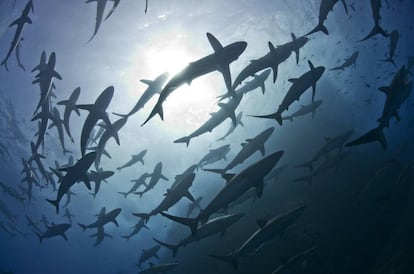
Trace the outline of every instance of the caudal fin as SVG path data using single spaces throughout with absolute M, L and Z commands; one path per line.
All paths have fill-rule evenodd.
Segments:
M 87 227 L 87 226 L 80 223 L 77 224 L 84 230 L 82 231 L 86 231 Z
M 280 124 L 278 125 L 282 125 L 283 120 L 281 116 L 281 114 L 278 114 L 277 112 L 272 114 L 266 115 L 261 115 L 257 116 L 253 115 L 246 115 L 248 116 L 258 118 L 270 119 L 274 119 Z
M 173 258 L 175 258 L 178 252 L 179 245 L 169 244 L 163 242 L 155 238 L 153 238 L 154 241 L 170 250 L 172 252 Z
M 126 197 L 130 194 L 127 192 L 118 192 L 119 194 L 124 195 L 124 198 L 128 198 Z
M 221 256 L 217 255 L 208 255 L 212 258 L 228 263 L 232 264 L 234 270 L 238 270 L 238 257 L 234 255 Z
M 387 37 L 388 35 L 381 27 L 380 25 L 376 24 L 371 31 L 366 37 L 361 40 L 358 41 L 361 42 L 371 38 L 376 35 L 379 34 L 384 35 L 382 36 Z
M 149 120 L 157 114 L 160 116 L 161 120 L 163 120 L 163 109 L 161 104 L 157 103 L 154 107 L 152 111 L 149 116 L 141 126 L 145 125 Z
M 327 29 L 323 24 L 318 24 L 314 29 L 309 32 L 310 33 L 305 34 L 305 36 L 308 36 L 309 35 L 320 31 L 326 34 L 327 36 L 329 33 Z
M 43 239 L 42 235 L 37 232 L 38 231 L 33 230 L 34 233 L 38 236 L 39 240 L 40 244 L 41 243 Z
M 175 216 L 167 214 L 168 213 L 161 212 L 161 215 L 171 220 L 182 224 L 189 227 L 190 228 L 193 235 L 196 233 L 198 224 L 198 219 L 179 217 Z
M 59 202 L 58 200 L 54 200 L 46 199 L 48 202 L 54 206 L 55 206 L 57 214 L 59 213 Z
M 377 141 L 381 143 L 383 149 L 387 149 L 387 145 L 384 133 L 383 134 L 383 129 L 378 127 L 369 131 L 369 132 L 354 140 L 350 142 L 348 142 L 345 146 L 349 147 L 352 146 L 368 143 Z
M 187 146 L 187 148 L 191 140 L 191 137 L 187 136 L 182 138 L 181 138 L 174 141 L 174 143 L 186 143 Z

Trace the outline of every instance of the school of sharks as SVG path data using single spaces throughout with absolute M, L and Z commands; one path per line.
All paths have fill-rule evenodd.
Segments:
M 280 273 L 368 273 L 389 274 L 412 273 L 414 248 L 413 192 L 414 172 L 414 100 L 412 94 L 414 58 L 413 20 L 414 2 L 409 0 L 266 0 L 222 1 L 164 0 L 160 1 L 96 0 L 81 1 L 3 0 L 0 4 L 0 239 L 0 273 Z

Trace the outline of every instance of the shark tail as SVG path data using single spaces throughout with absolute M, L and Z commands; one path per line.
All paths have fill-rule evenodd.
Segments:
M 129 116 L 129 114 L 121 114 L 113 112 L 113 114 L 118 116 L 122 118 L 128 118 Z
M 187 146 L 187 148 L 191 140 L 191 137 L 187 136 L 182 138 L 181 138 L 174 141 L 174 143 L 186 143 Z
M 161 215 L 171 220 L 182 224 L 189 227 L 190 228 L 193 235 L 196 233 L 198 224 L 198 219 L 189 218 L 179 217 L 167 214 L 168 213 L 161 212 Z
M 39 240 L 40 244 L 41 243 L 43 239 L 42 235 L 37 232 L 38 231 L 33 230 L 34 233 L 38 236 Z
M 221 256 L 217 255 L 208 255 L 212 258 L 228 263 L 232 264 L 234 270 L 238 270 L 238 258 L 237 256 L 232 254 L 232 255 Z
M 248 116 L 258 118 L 270 119 L 274 119 L 279 123 L 277 124 L 282 125 L 283 120 L 281 116 L 282 115 L 277 112 L 272 114 L 266 115 L 260 115 L 256 116 L 252 115 L 248 115 Z
M 54 206 L 55 206 L 57 214 L 59 213 L 59 202 L 58 200 L 54 200 L 46 199 L 48 202 Z
M 80 223 L 77 224 L 84 230 L 82 231 L 86 231 L 87 227 L 87 226 Z
M 308 36 L 309 35 L 320 31 L 326 34 L 327 36 L 329 33 L 327 29 L 323 24 L 324 23 L 321 23 L 317 25 L 314 29 L 309 32 L 310 33 L 305 34 L 305 36 Z
M 175 258 L 178 252 L 179 245 L 169 244 L 163 242 L 155 238 L 153 238 L 154 241 L 170 250 L 172 252 L 173 258 Z
M 125 192 L 118 192 L 119 194 L 124 195 L 124 198 L 128 198 L 127 197 L 129 193 Z
M 150 214 L 144 213 L 133 213 L 134 216 L 139 217 L 145 220 L 145 222 L 146 224 L 149 220 L 151 216 Z
M 145 125 L 149 120 L 157 114 L 160 116 L 161 120 L 163 120 L 163 111 L 162 104 L 158 103 L 154 106 L 154 107 L 152 111 L 148 117 L 142 125 L 141 123 L 141 126 Z
M 384 36 L 384 37 L 388 37 L 388 35 L 382 28 L 379 24 L 376 24 L 371 31 L 366 37 L 361 40 L 358 41 L 361 42 L 369 39 L 378 34 L 380 34 Z
M 383 129 L 379 127 L 378 127 L 371 130 L 365 134 L 358 138 L 352 141 L 347 143 L 345 146 L 349 147 L 352 146 L 368 143 L 377 141 L 380 142 L 384 150 L 387 148 L 387 145 L 384 133 L 383 134 Z
M 308 175 L 308 176 L 299 177 L 293 180 L 296 182 L 300 182 L 304 181 L 308 183 L 310 185 L 312 185 L 313 176 L 312 175 Z

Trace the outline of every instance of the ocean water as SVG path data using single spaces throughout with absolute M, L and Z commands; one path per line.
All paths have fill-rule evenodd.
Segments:
M 345 145 L 377 127 L 392 94 L 386 95 L 377 88 L 390 85 L 402 67 L 413 70 L 414 60 L 413 22 L 414 2 L 410 0 L 356 1 L 345 0 L 347 13 L 341 0 L 336 3 L 324 22 L 329 34 L 318 32 L 307 35 L 309 40 L 299 50 L 299 57 L 290 49 L 285 59 L 279 46 L 292 42 L 292 33 L 299 38 L 310 32 L 318 23 L 321 0 L 245 0 L 233 1 L 149 0 L 146 14 L 144 1 L 121 1 L 106 20 L 114 1 L 107 1 L 102 20 L 97 15 L 97 2 L 50 0 L 32 0 L 33 10 L 27 10 L 32 24 L 24 23 L 18 55 L 24 70 L 19 65 L 14 46 L 5 66 L 0 66 L 0 181 L 2 185 L 0 192 L 0 273 L 139 273 L 154 264 L 179 263 L 167 273 L 271 273 L 281 266 L 287 267 L 282 273 L 413 273 L 413 205 L 414 99 L 409 94 L 384 128 L 386 149 L 378 142 L 349 146 Z M 43 50 L 49 62 L 53 52 L 56 58 L 52 92 L 45 97 L 51 108 L 56 107 L 63 119 L 65 107 L 56 103 L 67 99 L 76 88 L 80 87 L 79 105 L 92 104 L 106 88 L 113 86 L 115 92 L 106 109 L 111 124 L 121 118 L 114 113 L 127 114 L 148 87 L 141 79 L 153 80 L 164 72 L 172 79 L 180 83 L 163 104 L 163 121 L 157 114 L 144 125 L 159 97 L 157 93 L 137 112 L 129 117 L 118 133 L 120 145 L 111 137 L 104 147 L 111 157 L 102 156 L 99 167 L 115 173 L 102 184 L 96 196 L 82 182 L 73 184 L 71 202 L 65 207 L 66 195 L 61 199 L 59 215 L 47 199 L 55 200 L 57 193 L 32 161 L 36 182 L 30 201 L 21 159 L 28 161 L 32 157 L 31 142 L 37 143 L 39 124 L 31 119 L 40 111 L 35 111 L 41 97 L 41 90 L 49 91 L 52 82 L 45 80 L 47 73 L 31 70 L 38 66 Z M 168 248 L 161 246 L 155 256 L 137 266 L 143 251 L 158 245 L 152 238 L 174 245 L 192 233 L 189 228 L 159 215 L 151 216 L 143 229 L 128 240 L 124 238 L 141 219 L 132 213 L 149 213 L 160 204 L 179 175 L 202 159 L 209 151 L 224 145 L 231 146 L 226 158 L 197 169 L 189 191 L 194 198 L 203 197 L 199 205 L 203 210 L 227 184 L 220 174 L 202 169 L 224 169 L 250 140 L 272 126 L 275 130 L 264 143 L 263 155 L 259 148 L 249 157 L 225 173 L 238 174 L 276 151 L 285 151 L 275 168 L 285 167 L 275 179 L 267 179 L 262 194 L 212 215 L 210 219 L 227 214 L 244 213 L 243 217 L 220 234 L 180 247 L 176 258 Z M 206 33 L 212 33 L 223 46 L 242 41 L 247 42 L 247 48 L 229 65 L 232 82 L 248 66 L 272 51 L 267 42 L 273 43 L 279 62 L 276 82 L 272 70 L 264 82 L 265 92 L 259 87 L 245 94 L 234 113 L 242 113 L 243 126 L 237 125 L 234 131 L 222 141 L 216 140 L 226 134 L 232 124 L 231 118 L 185 144 L 173 142 L 191 134 L 223 107 L 216 98 L 227 91 L 220 66 L 231 53 L 226 53 L 200 68 L 212 73 L 194 73 L 194 78 L 176 77 L 197 60 L 214 53 Z M 251 117 L 276 112 L 294 82 L 288 79 L 298 78 L 310 70 L 308 60 L 316 67 L 325 66 L 323 74 L 316 82 L 315 100 L 323 100 L 316 112 L 284 121 L 280 126 L 276 120 Z M 88 112 L 81 108 L 79 117 L 74 111 L 69 119 L 73 142 L 63 128 L 64 145 L 69 152 L 64 153 L 56 127 L 48 128 L 36 151 L 45 157 L 40 160 L 49 173 L 56 163 L 64 165 L 73 157 L 75 164 L 81 157 L 81 134 Z M 237 271 L 230 263 L 211 257 L 235 254 L 259 228 L 257 220 L 268 221 L 299 206 L 307 206 L 298 218 L 286 223 L 239 256 Z M 30 3 L 25 0 L 4 1 L 0 2 L 0 58 L 4 61 L 19 25 L 10 26 Z M 159 161 L 166 180 L 162 179 L 144 195 L 120 195 L 132 188 L 132 181 L 146 172 L 151 174 Z M 97 228 L 83 230 L 78 224 L 94 223 L 103 207 L 108 211 L 121 208 L 116 224 L 110 222 L 102 227 L 109 236 L 95 247 Z M 389 57 L 392 38 L 379 34 L 362 42 L 374 26 L 373 5 L 381 3 L 379 24 L 388 34 L 397 29 L 399 35 L 392 63 L 380 61 Z M 74 216 L 71 226 L 65 233 L 67 240 L 60 236 L 40 239 L 28 224 L 27 217 L 34 221 L 42 234 L 54 224 L 69 223 L 64 214 L 67 207 Z M 351 130 L 353 134 L 331 151 L 316 159 L 317 152 L 333 138 Z M 312 86 L 281 115 L 287 116 L 312 102 Z M 170 215 L 185 217 L 190 200 L 184 197 L 166 211 Z M 143 162 L 118 170 L 136 154 L 147 149 Z M 341 70 L 330 70 L 339 66 L 358 50 L 357 63 Z M 25 201 L 19 202 L 5 188 L 14 190 Z M 413 76 L 405 71 L 403 84 L 408 86 Z M 258 172 L 251 184 L 260 184 L 263 173 Z M 311 160 L 313 169 L 296 167 Z M 247 76 L 239 88 L 255 78 Z M 395 79 L 393 93 L 401 92 Z M 200 211 L 196 208 L 189 217 L 196 218 Z M 311 253 L 299 255 L 309 248 L 315 248 Z M 101 21 L 97 32 L 94 36 L 95 25 Z M 59 178 L 53 174 L 57 188 Z M 89 171 L 96 170 L 93 163 Z

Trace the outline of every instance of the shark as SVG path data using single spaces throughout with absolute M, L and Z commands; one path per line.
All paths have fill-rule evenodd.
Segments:
M 96 157 L 96 152 L 90 152 L 77 161 L 72 167 L 61 168 L 59 171 L 66 171 L 66 174 L 60 178 L 60 182 L 56 199 L 54 200 L 46 199 L 51 204 L 56 207 L 56 212 L 59 213 L 59 203 L 63 197 L 70 189 L 74 184 L 80 180 L 84 181 L 84 182 L 88 189 L 91 189 L 90 182 L 87 172 L 90 167 L 94 161 Z
M 73 143 L 73 138 L 70 129 L 70 117 L 72 112 L 74 112 L 79 116 L 80 116 L 80 112 L 78 108 L 76 106 L 77 101 L 80 95 L 81 88 L 77 87 L 73 91 L 68 99 L 66 100 L 59 101 L 57 104 L 65 107 L 63 119 L 63 123 L 66 131 L 68 135 L 72 141 Z
M 47 172 L 41 160 L 47 158 L 43 155 L 38 153 L 36 147 L 36 146 L 32 141 L 31 143 L 31 156 L 28 161 L 29 164 L 33 162 L 33 160 L 36 164 L 38 168 L 44 179 L 48 180 Z
M 372 14 L 374 21 L 374 26 L 368 35 L 360 41 L 364 41 L 369 39 L 377 35 L 377 34 L 381 34 L 382 36 L 386 37 L 389 35 L 383 29 L 380 25 L 380 18 L 381 20 L 380 12 L 381 6 L 382 8 L 381 0 L 370 0 L 371 6 Z
M 312 184 L 313 178 L 321 173 L 330 169 L 334 168 L 338 169 L 339 168 L 341 163 L 349 156 L 351 150 L 347 150 L 349 151 L 342 152 L 336 155 L 326 157 L 325 161 L 319 166 L 315 169 L 312 169 L 310 174 L 309 175 L 297 178 L 294 181 L 296 182 L 305 181 L 309 184 Z
M 236 90 L 236 94 L 238 93 L 242 93 L 245 95 L 252 91 L 258 89 L 256 88 L 260 88 L 262 92 L 262 94 L 265 94 L 265 83 L 269 76 L 271 72 L 271 69 L 266 69 L 268 70 L 265 70 L 259 74 L 253 74 L 253 79 L 249 81 L 248 81 L 238 89 Z M 227 93 L 222 95 L 218 96 L 220 102 L 221 101 L 231 96 L 231 95 Z
M 390 45 L 389 49 L 388 58 L 380 61 L 392 63 L 394 66 L 395 68 L 396 66 L 394 59 L 395 53 L 395 52 L 399 39 L 399 34 L 398 30 L 393 30 L 393 31 L 389 33 Z
M 351 56 L 346 59 L 345 60 L 340 66 L 335 67 L 329 70 L 332 70 L 330 71 L 337 70 L 343 70 L 348 67 L 352 66 L 356 67 L 356 62 L 358 58 L 359 52 L 360 51 L 355 51 Z
M 330 153 L 335 150 L 338 150 L 338 153 L 342 151 L 344 145 L 354 133 L 354 130 L 351 129 L 341 133 L 333 137 L 326 137 L 325 140 L 325 144 L 321 147 L 319 149 L 310 161 L 304 163 L 298 166 L 299 167 L 304 167 L 309 168 L 312 172 L 313 168 L 313 163 L 317 161 L 322 157 L 327 158 L 329 157 L 329 153 Z
M 5 183 L 0 181 L 0 187 L 5 195 L 6 193 L 11 197 L 20 202 L 24 205 L 24 201 L 27 200 L 13 188 Z
M 291 257 L 285 262 L 276 268 L 271 274 L 277 274 L 288 273 L 288 272 L 296 267 L 309 256 L 316 251 L 317 248 L 313 246 Z
M 162 120 L 164 119 L 162 104 L 172 92 L 185 83 L 190 84 L 195 79 L 206 74 L 216 71 L 220 71 L 223 76 L 227 91 L 235 98 L 235 93 L 231 85 L 231 81 L 230 64 L 236 60 L 245 50 L 247 46 L 247 43 L 243 41 L 238 41 L 223 47 L 216 37 L 210 33 L 207 33 L 207 38 L 215 53 L 213 53 L 193 62 L 189 64 L 181 71 L 171 78 L 164 87 L 160 94 L 160 95 L 156 104 L 148 117 L 142 125 L 144 125 L 153 117 L 158 114 Z
M 230 135 L 234 132 L 238 125 L 242 126 L 243 127 L 244 125 L 242 121 L 243 112 L 239 112 L 236 116 L 236 124 L 235 126 L 232 122 L 230 126 L 230 127 L 226 133 L 221 137 L 216 140 L 217 141 L 223 141 Z
M 308 60 L 310 70 L 302 75 L 298 78 L 294 78 L 288 79 L 292 84 L 279 107 L 277 112 L 267 115 L 257 116 L 253 116 L 253 117 L 269 119 L 274 119 L 282 126 L 282 118 L 281 114 L 285 111 L 288 110 L 291 104 L 299 99 L 302 94 L 308 89 L 312 86 L 312 101 L 314 101 L 316 91 L 316 87 L 317 81 L 321 78 L 326 68 L 322 66 L 316 67 Z
M 265 148 L 264 146 L 266 142 L 270 137 L 274 131 L 274 127 L 271 127 L 263 131 L 253 138 L 245 140 L 247 141 L 241 144 L 242 148 L 234 158 L 224 169 L 225 171 L 229 170 L 242 163 L 257 151 L 261 152 L 262 156 L 265 156 Z
M 140 221 L 133 226 L 133 230 L 129 235 L 121 236 L 123 238 L 127 240 L 128 240 L 133 236 L 138 234 L 141 230 L 145 228 L 145 229 L 149 230 L 145 223 L 145 219 L 140 219 Z
M 120 144 L 119 139 L 117 132 L 112 129 L 112 125 L 106 112 L 106 109 L 111 101 L 114 93 L 114 86 L 109 86 L 99 95 L 94 104 L 90 104 L 76 105 L 77 108 L 89 111 L 89 113 L 83 125 L 81 133 L 81 140 L 80 144 L 81 150 L 82 155 L 85 155 L 87 141 L 93 128 L 100 119 L 104 121 L 106 125 L 106 130 L 112 134 L 116 141 L 118 145 Z
M 212 164 L 213 163 L 217 162 L 223 159 L 226 160 L 227 160 L 226 154 L 227 155 L 230 151 L 230 145 L 224 145 L 214 149 L 210 149 L 208 153 L 204 156 L 202 158 L 199 162 L 198 165 L 199 168 L 203 168 L 203 166 Z
M 163 87 L 167 80 L 169 76 L 169 72 L 164 72 L 153 80 L 141 79 L 140 81 L 148 86 L 146 90 L 145 90 L 136 104 L 130 112 L 126 114 L 121 114 L 113 113 L 115 114 L 122 117 L 130 116 L 136 113 L 145 106 L 145 105 L 154 95 L 162 93 L 161 92 Z
M 94 222 L 88 225 L 86 225 L 79 223 L 78 224 L 83 230 L 84 231 L 88 229 L 96 228 L 101 227 L 108 223 L 112 222 L 113 223 L 118 227 L 119 225 L 116 219 L 116 218 L 121 212 L 121 208 L 117 208 L 107 213 L 105 212 L 105 208 L 103 208 L 98 216 L 97 220 Z
M 189 189 L 192 185 L 195 178 L 195 173 L 189 173 L 184 176 L 179 178 L 179 182 L 175 186 L 168 189 L 164 196 L 163 200 L 160 202 L 158 206 L 148 213 L 133 213 L 133 215 L 142 218 L 147 222 L 151 216 L 154 216 L 160 213 L 164 214 L 161 212 L 166 211 L 180 201 L 184 197 L 188 198 L 191 202 L 195 200 L 191 193 L 190 194 Z
M 327 19 L 328 15 L 333 9 L 335 5 L 340 1 L 338 0 L 321 0 L 320 9 L 319 7 L 318 25 L 313 29 L 304 36 L 306 36 L 320 31 L 326 34 L 327 35 L 329 34 L 328 30 L 325 26 L 324 23 Z M 347 15 L 348 13 L 347 4 L 346 6 L 345 0 L 341 0 L 346 12 Z
M 162 172 L 162 162 L 159 162 L 155 167 L 153 172 L 149 175 L 151 178 L 149 182 L 147 184 L 146 182 L 145 189 L 142 191 L 138 192 L 134 192 L 134 194 L 136 194 L 140 196 L 141 199 L 143 195 L 144 194 L 154 188 L 158 182 L 162 179 L 166 181 L 168 181 L 168 178 L 163 175 Z
M 290 115 L 284 116 L 282 116 L 282 120 L 288 120 L 292 123 L 294 118 L 295 118 L 304 116 L 310 113 L 312 114 L 312 119 L 314 119 L 315 114 L 316 110 L 320 107 L 323 101 L 321 100 L 317 100 L 305 105 L 301 105 L 299 110 L 298 110 Z
M 19 40 L 19 41 L 16 46 L 15 50 L 15 54 L 18 66 L 19 67 L 24 71 L 26 71 L 26 69 L 22 63 L 21 61 L 20 54 L 20 50 L 22 46 L 22 44 L 24 40 L 24 39 L 22 36 Z
M 130 194 L 137 191 L 138 188 L 142 185 L 146 186 L 146 179 L 150 177 L 151 176 L 149 173 L 145 172 L 139 178 L 131 180 L 131 182 L 134 182 L 134 184 L 128 192 L 118 192 L 119 194 L 124 195 L 125 199 Z
M 174 269 L 178 266 L 178 263 L 176 263 L 160 264 L 156 265 L 150 262 L 149 264 L 150 266 L 146 269 L 143 270 L 138 273 L 141 274 L 155 274 L 160 273 L 165 274 L 165 273 Z
M 383 131 L 385 127 L 389 127 L 389 123 L 391 118 L 395 117 L 399 122 L 401 118 L 398 113 L 398 110 L 403 103 L 407 100 L 411 92 L 412 88 L 412 81 L 408 81 L 408 72 L 403 65 L 396 73 L 393 78 L 389 86 L 380 87 L 379 91 L 383 92 L 386 96 L 386 99 L 383 107 L 382 114 L 378 121 L 379 125 L 365 134 L 350 142 L 344 145 L 348 147 L 372 142 L 379 142 L 384 150 L 387 148 L 387 144 L 385 136 Z
M 156 245 L 148 249 L 143 249 L 142 252 L 141 257 L 140 255 L 139 261 L 137 265 L 138 266 L 141 268 L 142 263 L 154 257 L 158 259 L 160 259 L 157 253 L 161 246 L 162 245 Z
M 236 98 L 231 98 L 230 102 L 224 103 L 219 103 L 220 109 L 216 112 L 210 114 L 210 118 L 205 122 L 197 129 L 189 135 L 178 139 L 173 142 L 176 143 L 184 143 L 188 146 L 192 138 L 194 138 L 204 134 L 208 132 L 212 132 L 213 130 L 227 119 L 230 118 L 234 126 L 237 122 L 235 112 L 236 109 L 240 103 L 243 95 L 243 93 L 236 94 Z
M 9 50 L 7 54 L 0 64 L 1 66 L 5 66 L 6 70 L 8 70 L 7 66 L 7 62 L 9 58 L 12 53 L 16 48 L 21 38 L 25 24 L 32 24 L 32 21 L 30 17 L 29 18 L 29 13 L 34 11 L 33 3 L 32 0 L 29 0 L 25 6 L 19 18 L 18 18 L 9 25 L 9 27 L 16 25 L 16 30 L 12 41 L 11 42 Z
M 65 233 L 71 226 L 71 224 L 65 223 L 59 224 L 55 224 L 53 222 L 51 226 L 47 226 L 47 230 L 46 231 L 42 233 L 38 233 L 38 232 L 34 230 L 34 233 L 38 236 L 40 243 L 41 243 L 43 239 L 48 238 L 56 237 L 57 236 L 62 236 L 66 241 L 67 239 L 67 235 L 66 237 Z
M 64 127 L 64 120 L 62 120 L 58 109 L 55 106 L 52 111 L 52 114 L 54 118 L 51 125 L 48 128 L 56 127 L 58 134 L 59 140 L 64 154 L 72 152 L 68 150 L 67 150 L 65 146 Z
M 299 63 L 299 50 L 310 40 L 306 37 L 301 37 L 297 38 L 292 32 L 291 36 L 293 40 L 289 42 L 276 47 L 270 42 L 268 42 L 269 52 L 264 56 L 254 60 L 242 70 L 236 78 L 233 84 L 233 89 L 234 89 L 250 76 L 252 76 L 259 72 L 268 68 L 271 68 L 273 72 L 273 83 L 275 83 L 277 78 L 278 70 L 278 66 L 289 58 L 293 51 L 296 56 L 296 62 Z
M 104 227 L 102 226 L 98 227 L 96 233 L 93 234 L 88 237 L 96 237 L 96 242 L 94 244 L 95 247 L 101 244 L 105 237 L 112 238 L 112 236 L 106 233 L 105 234 Z
M 191 229 L 192 234 L 196 234 L 199 222 L 206 223 L 209 217 L 220 209 L 225 208 L 232 202 L 242 195 L 251 188 L 255 188 L 257 196 L 260 198 L 262 195 L 264 184 L 264 177 L 273 169 L 284 153 L 284 151 L 277 151 L 265 157 L 244 169 L 239 174 L 227 174 L 222 170 L 207 170 L 209 171 L 219 173 L 226 179 L 227 183 L 195 218 L 184 218 L 170 215 L 165 212 L 161 213 L 164 217 L 187 226 Z
M 135 155 L 133 155 L 131 156 L 131 160 L 126 163 L 123 165 L 117 168 L 117 170 L 121 170 L 127 167 L 129 167 L 139 162 L 143 165 L 144 165 L 144 156 L 146 155 L 147 151 L 146 149 L 142 151 Z
M 96 147 L 88 148 L 94 150 L 97 154 L 97 156 L 95 162 L 95 169 L 99 169 L 101 159 L 102 155 L 106 155 L 107 157 L 111 158 L 109 154 L 105 149 L 106 144 L 112 136 L 113 137 L 118 136 L 118 133 L 125 125 L 127 123 L 128 117 L 122 117 L 113 123 L 110 128 L 109 128 L 105 126 L 105 130 L 100 138 L 97 146 Z M 120 144 L 118 138 L 118 145 Z
M 113 6 L 112 8 L 106 17 L 105 20 L 109 18 L 112 14 L 121 1 L 119 0 L 87 0 L 86 3 L 97 2 L 97 8 L 94 31 L 91 38 L 90 38 L 88 42 L 90 42 L 96 35 L 97 34 L 101 24 L 104 19 L 104 14 L 106 6 L 109 1 L 113 1 Z
M 306 208 L 306 206 L 300 206 L 285 213 L 268 220 L 261 219 L 257 221 L 259 228 L 237 249 L 231 254 L 226 256 L 210 255 L 210 257 L 232 264 L 234 269 L 237 270 L 238 266 L 239 259 L 251 255 L 253 255 L 260 251 L 261 248 L 273 240 L 283 235 L 290 226 L 297 221 L 298 218 L 302 215 Z
M 91 170 L 93 171 L 88 172 L 88 176 L 90 181 L 95 183 L 95 188 L 93 193 L 89 193 L 95 198 L 98 193 L 99 192 L 102 181 L 104 181 L 115 174 L 115 172 L 111 171 L 105 171 L 101 169 L 99 169 L 96 171 Z
M 198 242 L 203 239 L 210 237 L 216 234 L 220 234 L 222 238 L 228 228 L 240 220 L 245 214 L 241 213 L 242 214 L 231 214 L 222 216 L 212 219 L 203 225 L 198 229 L 197 234 L 193 235 L 191 234 L 183 239 L 177 244 L 169 244 L 162 242 L 155 238 L 153 238 L 157 243 L 165 247 L 170 250 L 175 258 L 177 254 L 180 247 L 184 247 L 193 242 Z
M 37 70 L 40 71 L 35 76 L 35 80 L 31 83 L 34 84 L 39 83 L 40 91 L 41 96 L 37 106 L 35 109 L 34 114 L 38 111 L 41 106 L 49 100 L 53 93 L 52 91 L 55 87 L 53 82 L 54 78 L 59 79 L 57 80 L 62 80 L 62 76 L 55 70 L 56 62 L 56 53 L 52 52 L 49 57 L 47 64 L 46 61 L 46 55 L 44 50 L 41 56 L 40 64 L 35 67 L 32 71 L 33 72 Z

